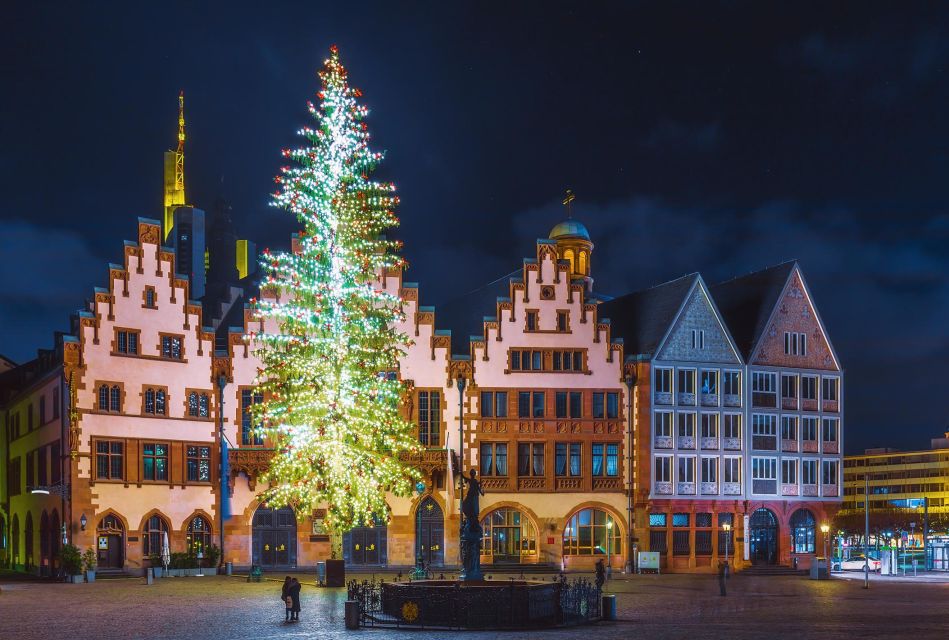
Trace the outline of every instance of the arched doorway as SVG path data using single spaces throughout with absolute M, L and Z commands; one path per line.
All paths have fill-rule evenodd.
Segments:
M 121 569 L 124 564 L 125 534 L 124 527 L 119 518 L 113 514 L 107 514 L 100 519 L 97 528 L 97 560 L 98 568 L 105 569 Z
M 343 535 L 343 551 L 344 559 L 347 565 L 387 565 L 387 524 L 377 517 L 373 527 L 356 527 Z
M 15 571 L 20 561 L 20 527 L 18 514 L 14 514 L 12 518 L 11 533 L 11 551 L 10 555 L 11 561 L 11 566 Z
M 252 540 L 252 563 L 266 569 L 285 569 L 295 567 L 297 556 L 297 524 L 293 510 L 288 507 L 277 509 L 261 506 L 256 510 L 253 521 Z
M 50 552 L 50 568 L 53 575 L 57 574 L 57 569 L 59 565 L 59 557 L 61 542 L 61 527 L 58 512 L 54 509 L 50 518 L 49 546 Z
M 417 521 L 417 544 L 420 544 L 422 556 L 426 567 L 444 565 L 444 517 L 442 509 L 432 497 L 428 496 L 418 506 L 420 513 L 416 515 Z
M 789 523 L 792 534 L 793 547 L 792 552 L 796 554 L 810 554 L 815 553 L 816 529 L 816 522 L 812 512 L 804 507 L 794 512 L 791 517 Z
M 778 557 L 778 531 L 777 520 L 773 512 L 766 508 L 759 508 L 752 515 L 749 521 L 750 553 L 750 559 L 753 564 L 776 564 Z
M 27 512 L 25 523 L 24 535 L 25 539 L 25 551 L 24 562 L 26 570 L 30 571 L 34 565 L 34 529 L 32 516 L 30 512 Z
M 528 562 L 535 560 L 537 556 L 536 529 L 528 517 L 516 509 L 508 508 L 502 508 L 491 512 L 482 521 L 484 536 L 482 546 L 482 554 L 490 557 L 488 562 L 498 564 Z
M 44 510 L 41 515 L 40 524 L 40 569 L 41 575 L 48 575 L 50 568 L 50 526 L 48 513 Z

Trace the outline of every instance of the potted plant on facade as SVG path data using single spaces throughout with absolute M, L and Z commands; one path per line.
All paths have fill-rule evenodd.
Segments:
M 61 548 L 60 555 L 60 559 L 65 572 L 70 577 L 70 581 L 75 584 L 83 583 L 82 568 L 82 557 L 78 548 L 74 545 L 70 544 L 66 544 Z
M 148 560 L 153 572 L 153 576 L 156 578 L 162 577 L 163 568 L 162 563 L 161 557 L 158 553 L 154 553 L 149 555 Z
M 91 583 L 95 581 L 96 574 L 97 560 L 96 552 L 92 547 L 88 547 L 82 555 L 82 563 L 87 582 Z
M 216 575 L 218 572 L 218 566 L 221 556 L 221 550 L 217 545 L 211 544 L 204 551 L 204 556 L 205 572 L 210 575 Z

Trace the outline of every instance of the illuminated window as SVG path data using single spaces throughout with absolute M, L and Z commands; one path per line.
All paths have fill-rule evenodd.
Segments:
M 97 473 L 97 479 L 123 479 L 124 475 L 123 455 L 124 447 L 124 443 L 117 441 L 110 441 L 101 440 L 96 441 Z
M 422 445 L 435 447 L 439 445 L 441 421 L 441 393 L 437 391 L 418 391 L 418 426 L 419 440 Z
M 246 388 L 241 390 L 240 402 L 241 420 L 241 444 L 244 446 L 259 446 L 263 445 L 263 437 L 259 430 L 261 423 L 254 424 L 253 420 L 252 409 L 253 405 L 263 403 L 263 394 L 252 389 Z
M 555 472 L 557 476 L 580 476 L 582 467 L 581 460 L 581 455 L 582 447 L 581 443 L 566 443 L 560 442 L 555 444 Z
M 583 251 L 579 251 L 579 267 L 578 272 L 584 275 L 588 275 L 588 269 L 587 252 Z
M 187 545 L 189 551 L 196 554 L 200 551 L 206 554 L 206 550 L 211 544 L 211 537 L 212 533 L 210 524 L 206 519 L 201 516 L 196 516 L 189 522 L 186 539 Z
M 160 554 L 162 549 L 163 539 L 163 534 L 167 534 L 169 529 L 167 523 L 161 516 L 153 515 L 147 521 L 143 531 L 143 537 L 144 555 Z
M 793 548 L 793 553 L 815 553 L 815 520 L 813 514 L 807 509 L 800 509 L 791 515 L 790 526 L 792 530 Z
M 186 450 L 187 456 L 187 479 L 191 482 L 206 482 L 210 481 L 210 447 L 197 445 L 188 445 Z
M 571 274 L 575 272 L 574 253 L 572 249 L 568 249 L 564 251 L 564 259 L 569 262 Z
M 143 443 L 142 448 L 143 455 L 142 458 L 142 476 L 144 480 L 155 481 L 166 481 L 168 478 L 168 445 L 161 443 Z
M 165 335 L 161 337 L 161 354 L 163 358 L 178 360 L 182 359 L 182 348 L 183 338 L 179 336 L 171 336 Z
M 612 555 L 622 554 L 622 535 L 619 524 L 611 515 L 602 510 L 594 508 L 586 508 L 580 510 L 570 517 L 564 530 L 563 541 L 563 555 L 603 555 L 608 553 Z

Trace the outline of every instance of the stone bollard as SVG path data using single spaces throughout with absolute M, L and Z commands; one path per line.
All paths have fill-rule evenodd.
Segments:
M 345 625 L 347 630 L 357 630 L 359 627 L 360 618 L 359 603 L 353 600 L 347 600 L 345 603 Z
M 603 620 L 611 621 L 615 621 L 617 617 L 616 600 L 616 596 L 612 594 L 608 595 L 603 595 L 601 603 L 601 612 Z

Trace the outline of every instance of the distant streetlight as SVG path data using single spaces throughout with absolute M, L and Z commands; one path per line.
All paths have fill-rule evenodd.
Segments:
M 728 560 L 728 548 L 730 533 L 732 527 L 730 523 L 726 523 L 722 524 L 722 530 L 726 533 L 725 544 L 725 562 L 727 566 Z
M 612 562 L 611 555 L 611 544 L 613 521 L 611 518 L 607 518 L 606 526 L 607 530 L 607 559 L 606 578 L 609 580 L 611 577 L 611 566 Z
M 830 568 L 829 559 L 827 553 L 828 534 L 830 529 L 829 525 L 825 523 L 820 526 L 820 529 L 823 535 L 824 557 L 825 561 L 828 571 L 828 577 L 830 572 Z

